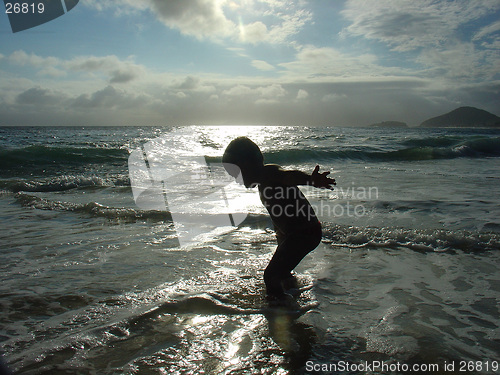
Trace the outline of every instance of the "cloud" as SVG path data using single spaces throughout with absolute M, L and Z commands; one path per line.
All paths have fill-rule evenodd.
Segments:
M 469 42 L 470 53 L 463 56 L 459 54 L 468 47 L 457 43 L 454 49 L 449 46 L 450 55 L 439 53 L 432 55 L 430 49 L 420 52 L 418 63 L 426 67 L 426 76 L 411 76 L 411 71 L 380 66 L 376 56 L 368 53 L 357 55 L 329 47 L 306 46 L 299 48 L 288 62 L 277 65 L 276 74 L 270 73 L 268 77 L 202 73 L 192 74 L 178 74 L 154 71 L 135 63 L 132 57 L 121 59 L 114 55 L 100 56 L 78 56 L 67 59 L 31 54 L 21 51 L 8 55 L 1 62 L 2 68 L 15 62 L 34 67 L 37 72 L 47 70 L 52 62 L 55 70 L 66 73 L 65 79 L 53 79 L 48 74 L 43 79 L 29 80 L 0 70 L 0 124 L 39 125 L 61 124 L 84 125 L 122 125 L 253 124 L 310 125 L 365 125 L 379 121 L 391 119 L 417 124 L 426 118 L 461 105 L 472 105 L 494 112 L 498 102 L 499 83 L 490 80 L 483 84 L 454 79 L 445 74 L 457 76 L 463 70 L 488 58 L 487 51 L 474 55 L 475 47 Z M 448 72 L 447 59 L 464 65 Z M 264 60 L 253 60 L 254 64 L 265 66 Z M 485 31 L 483 38 L 493 34 Z
M 452 37 L 460 25 L 466 24 L 486 15 L 495 10 L 500 8 L 498 1 L 488 0 L 466 1 L 468 0 L 446 1 L 422 0 L 418 1 L 410 0 L 381 0 L 369 2 L 358 0 L 348 0 L 344 9 L 341 13 L 346 19 L 352 22 L 343 32 L 344 36 L 348 34 L 375 40 L 385 43 L 396 51 L 411 51 L 423 47 L 437 47 L 441 45 Z
M 317 47 L 308 45 L 302 48 L 297 54 L 294 61 L 279 64 L 280 67 L 284 68 L 283 75 L 290 78 L 297 79 L 305 79 L 303 78 L 324 80 L 329 77 L 344 77 L 369 76 L 386 74 L 389 70 L 381 67 L 376 64 L 377 60 L 376 56 L 372 54 L 352 55 L 340 52 L 340 51 L 330 47 Z M 397 69 L 392 69 L 392 75 Z
M 136 78 L 136 74 L 132 71 L 124 71 L 116 70 L 111 72 L 110 76 L 110 83 L 124 83 L 129 82 Z
M 183 99 L 189 96 L 185 94 L 185 93 L 181 91 L 179 92 L 171 94 L 173 95 L 180 99 Z
M 60 60 L 54 57 L 43 57 L 33 54 L 34 53 L 29 54 L 22 50 L 17 50 L 12 53 L 7 57 L 10 63 L 23 66 L 28 65 L 32 66 L 37 67 L 52 65 L 58 65 L 60 62 Z
M 144 11 L 148 9 L 150 5 L 148 0 L 144 1 L 128 0 L 109 0 L 105 1 L 97 0 L 85 0 L 82 4 L 95 9 L 101 12 L 109 9 L 113 9 L 116 16 L 129 15 L 139 11 Z
M 131 0 L 109 0 L 105 1 L 89 0 L 84 4 L 101 12 L 113 8 L 116 16 L 121 16 L 136 12 L 149 12 L 170 29 L 178 30 L 181 34 L 194 37 L 200 40 L 207 39 L 219 42 L 225 40 L 252 44 L 265 43 L 277 44 L 282 43 L 296 43 L 291 39 L 301 31 L 306 24 L 312 21 L 312 13 L 303 7 L 303 3 L 286 0 L 258 0 L 248 1 L 244 0 L 236 1 L 214 0 L 143 0 L 139 1 Z
M 211 84 L 205 82 L 198 77 L 189 75 L 182 79 L 180 78 L 175 78 L 171 84 L 168 84 L 160 90 L 167 90 L 171 91 L 171 94 L 176 96 L 179 98 L 184 98 L 188 96 L 187 92 L 192 95 L 197 94 L 202 94 L 213 93 L 217 89 Z M 155 75 L 152 75 L 154 80 Z
M 252 60 L 251 64 L 256 68 L 263 71 L 268 71 L 276 69 L 273 66 L 265 61 L 261 60 Z
M 280 84 L 274 84 L 270 85 L 257 88 L 259 95 L 265 98 L 275 98 L 284 96 L 288 93 L 287 92 Z
M 67 98 L 64 95 L 47 89 L 43 89 L 39 87 L 33 87 L 17 95 L 16 99 L 16 103 L 22 105 L 50 106 L 54 106 L 59 104 Z
M 108 0 L 105 2 L 94 0 L 89 0 L 85 4 L 99 11 L 103 11 L 114 8 L 116 16 L 121 16 L 135 12 L 149 11 L 157 17 L 157 19 L 170 28 L 178 30 L 181 34 L 193 36 L 199 39 L 210 38 L 216 39 L 223 38 L 237 34 L 237 27 L 235 23 L 227 18 L 224 13 L 224 9 L 225 1 L 213 0 L 143 0 L 139 1 L 133 0 Z
M 424 49 L 416 59 L 420 63 L 429 68 L 426 74 L 430 76 L 453 79 L 462 79 L 467 81 L 477 79 L 489 79 L 498 73 L 498 58 L 485 51 L 479 50 L 470 42 L 457 42 L 442 49 Z
M 240 23 L 239 30 L 239 37 L 240 41 L 255 44 L 265 41 L 268 37 L 268 28 L 262 21 L 257 21 L 250 24 L 244 25 Z
M 267 39 L 269 42 L 277 44 L 284 43 L 289 40 L 293 36 L 297 35 L 304 27 L 308 23 L 312 22 L 313 17 L 311 12 L 307 10 L 303 9 L 297 9 L 291 13 L 281 12 L 281 22 L 277 25 L 271 28 L 269 32 L 269 36 Z M 293 45 L 298 45 L 294 42 L 292 42 Z
M 97 91 L 90 95 L 84 94 L 81 95 L 74 100 L 71 107 L 78 108 L 92 108 L 103 107 L 112 108 L 117 107 L 119 103 L 123 101 L 124 95 L 112 87 L 108 86 L 101 90 Z
M 244 85 L 238 84 L 230 88 L 223 90 L 221 94 L 234 100 L 235 99 L 239 100 L 239 98 L 243 97 L 250 102 L 250 101 L 254 100 L 259 101 L 262 103 L 263 101 L 268 102 L 271 100 L 275 101 L 278 98 L 285 96 L 288 92 L 279 84 L 274 84 L 263 86 L 255 87 L 251 87 Z
M 195 36 L 200 39 L 207 37 L 226 37 L 234 34 L 237 29 L 236 25 L 225 16 L 223 9 L 224 2 L 211 0 L 174 0 L 170 1 L 158 0 L 150 0 L 151 8 L 162 22 L 169 27 L 177 29 L 183 34 Z
M 191 90 L 195 89 L 199 86 L 200 80 L 199 78 L 191 76 L 187 76 L 183 81 L 177 84 L 174 84 L 172 87 L 176 89 L 185 90 Z
M 239 41 L 254 44 L 262 43 L 277 44 L 288 44 L 294 46 L 298 45 L 293 38 L 308 24 L 312 22 L 313 16 L 309 10 L 303 8 L 300 2 L 278 1 L 265 1 L 260 0 L 256 1 L 260 6 L 258 11 L 245 9 L 245 16 L 249 15 L 258 19 L 247 24 L 239 23 Z
M 6 125 L 135 125 L 160 121 L 162 114 L 160 110 L 162 107 L 157 99 L 144 93 L 133 93 L 107 86 L 88 94 L 71 95 L 62 91 L 43 88 L 36 86 L 20 92 L 13 100 L 2 100 L 0 95 L 0 124 Z
M 126 60 L 120 60 L 116 55 L 100 56 L 80 56 L 69 60 L 65 60 L 54 57 L 43 57 L 33 53 L 29 54 L 22 50 L 17 50 L 10 54 L 7 59 L 12 65 L 30 66 L 38 69 L 37 75 L 45 75 L 53 77 L 59 77 L 67 75 L 70 72 L 82 72 L 90 74 L 104 74 L 108 77 L 109 83 L 127 83 L 141 76 L 145 71 L 144 67 L 133 62 L 130 58 Z
M 66 72 L 62 66 L 62 60 L 58 58 L 52 57 L 45 57 L 39 56 L 33 53 L 29 54 L 22 50 L 16 50 L 5 59 L 13 65 L 24 66 L 29 66 L 37 68 L 38 70 L 37 74 L 41 76 L 60 77 L 65 76 Z
M 321 99 L 321 101 L 327 103 L 331 102 L 335 102 L 341 99 L 343 99 L 347 98 L 347 95 L 343 94 L 339 94 L 331 93 L 333 94 L 328 94 L 324 95 Z
M 228 89 L 222 90 L 221 95 L 229 99 L 233 103 L 237 103 L 240 105 L 246 105 L 249 109 L 252 104 L 259 105 L 271 105 L 280 103 L 280 100 L 288 94 L 287 90 L 280 84 L 273 84 L 255 87 L 250 87 L 246 85 L 238 84 Z
M 474 40 L 478 40 L 489 37 L 500 38 L 498 34 L 500 31 L 500 21 L 495 21 L 497 22 L 494 22 L 489 25 L 485 26 L 479 31 L 475 34 L 473 38 Z
M 496 21 L 482 28 L 473 36 L 473 41 L 479 43 L 483 48 L 492 50 L 496 51 L 500 50 L 500 21 Z
M 81 56 L 62 62 L 60 65 L 66 69 L 74 72 L 103 73 L 109 77 L 109 83 L 126 83 L 131 81 L 142 75 L 145 69 L 141 66 L 134 63 L 129 59 L 124 61 L 114 55 L 102 56 L 104 57 L 92 56 Z
M 245 85 L 238 84 L 230 88 L 223 91 L 222 94 L 223 95 L 230 97 L 241 96 L 248 96 L 252 95 L 255 91 L 255 90 Z
M 0 99 L 1 125 L 41 125 L 48 124 L 95 125 L 142 125 L 161 124 L 170 125 L 207 124 L 266 124 L 299 125 L 364 125 L 389 119 L 399 120 L 415 125 L 437 113 L 453 109 L 461 105 L 472 105 L 492 111 L 497 107 L 500 89 L 498 84 L 461 86 L 452 90 L 433 81 L 400 78 L 392 81 L 359 81 L 278 83 L 253 85 L 239 83 L 235 79 L 231 85 L 228 81 L 213 82 L 213 92 L 174 89 L 167 86 L 155 88 L 148 86 L 131 89 L 119 88 L 108 85 L 85 93 L 74 94 L 58 89 L 49 89 L 36 86 L 23 90 L 16 95 L 14 101 Z
M 59 69 L 55 66 L 46 66 L 38 71 L 36 75 L 43 76 L 53 77 L 55 78 L 67 76 L 67 72 L 63 69 Z
M 423 0 L 419 1 L 407 0 L 381 0 L 370 2 L 358 0 L 348 0 L 344 9 L 341 13 L 351 24 L 340 33 L 345 38 L 354 36 L 383 43 L 395 53 L 406 53 L 405 58 L 413 57 L 413 62 L 423 67 L 419 72 L 416 68 L 412 73 L 431 78 L 435 77 L 467 81 L 495 79 L 498 75 L 500 38 L 497 33 L 500 28 L 500 23 L 497 21 L 483 27 L 475 33 L 470 31 L 475 23 L 500 9 L 500 2 L 491 0 L 468 1 L 464 0 L 448 1 Z
M 71 107 L 79 109 L 99 108 L 128 110 L 132 110 L 146 105 L 152 102 L 150 97 L 144 93 L 136 94 L 117 89 L 112 86 L 108 86 L 91 94 L 83 94 L 74 99 L 68 100 L 68 103 Z
M 297 93 L 296 99 L 299 100 L 307 99 L 309 97 L 309 93 L 305 90 L 303 89 L 299 89 Z

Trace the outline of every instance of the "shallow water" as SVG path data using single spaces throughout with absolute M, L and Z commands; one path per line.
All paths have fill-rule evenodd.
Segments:
M 491 130 L 421 130 L 284 128 L 280 133 L 268 128 L 251 129 L 269 161 L 311 171 L 317 159 L 323 168 L 333 170 L 339 184 L 333 193 L 304 189 L 323 222 L 324 242 L 297 267 L 300 283 L 306 289 L 287 307 L 272 307 L 265 300 L 262 273 L 276 246 L 271 224 L 253 191 L 244 192 L 242 209 L 251 214 L 236 228 L 223 228 L 188 246 L 181 247 L 169 212 L 143 210 L 134 203 L 126 165 L 129 152 L 172 129 L 134 128 L 89 129 L 70 128 L 2 129 L 0 143 L 2 153 L 0 211 L 3 229 L 0 234 L 1 299 L 0 343 L 5 362 L 19 374 L 123 373 L 306 373 L 311 365 L 383 361 L 387 364 L 438 364 L 442 374 L 446 364 L 456 363 L 457 373 L 461 361 L 480 361 L 491 369 L 499 358 L 500 224 L 498 146 L 499 133 Z M 227 128 L 217 133 L 195 127 L 201 149 L 209 160 L 216 162 L 230 138 L 250 129 Z M 357 207 L 359 215 L 349 215 L 347 209 Z M 388 373 L 374 367 L 370 373 Z M 344 373 L 367 373 L 355 370 Z

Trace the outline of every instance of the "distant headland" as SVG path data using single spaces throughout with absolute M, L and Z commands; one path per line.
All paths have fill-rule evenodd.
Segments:
M 472 107 L 460 107 L 448 113 L 435 117 L 429 119 L 421 123 L 420 127 L 436 128 L 443 127 L 465 127 L 469 128 L 478 127 L 500 128 L 500 117 L 497 116 L 484 110 Z

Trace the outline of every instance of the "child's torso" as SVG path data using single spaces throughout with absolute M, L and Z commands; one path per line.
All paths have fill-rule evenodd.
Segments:
M 312 227 L 319 225 L 319 222 L 316 216 L 313 208 L 309 202 L 297 186 L 268 186 L 260 184 L 259 191 L 260 198 L 269 213 L 274 224 L 278 229 L 284 233 L 292 233 L 296 231 L 307 230 Z

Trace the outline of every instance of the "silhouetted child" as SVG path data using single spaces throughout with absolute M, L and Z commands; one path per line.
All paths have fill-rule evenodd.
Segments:
M 277 235 L 278 245 L 276 251 L 264 272 L 264 276 L 268 297 L 272 299 L 283 299 L 287 297 L 283 285 L 294 281 L 292 271 L 306 255 L 317 247 L 322 237 L 321 225 L 316 216 L 313 208 L 299 189 L 297 185 L 311 185 L 316 187 L 333 189 L 332 185 L 335 185 L 335 180 L 326 176 L 331 172 L 319 173 L 319 164 L 310 175 L 298 170 L 284 170 L 279 165 L 268 164 L 264 165 L 263 156 L 258 146 L 247 137 L 239 137 L 230 142 L 225 151 L 222 160 L 228 172 L 234 177 L 238 176 L 239 170 L 230 164 L 236 165 L 241 171 L 244 185 L 248 188 L 258 186 L 260 198 L 270 215 Z

